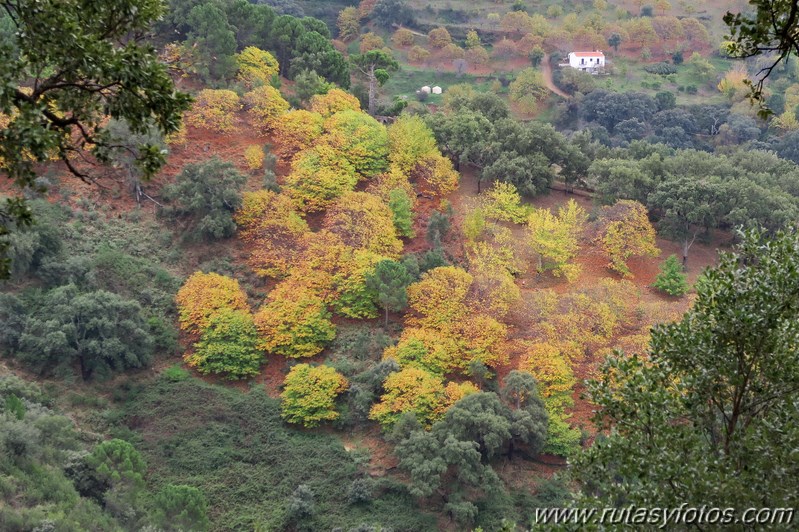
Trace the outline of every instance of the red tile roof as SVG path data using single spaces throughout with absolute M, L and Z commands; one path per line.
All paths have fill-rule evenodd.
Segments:
M 571 52 L 577 57 L 604 57 L 604 53 L 599 51 L 595 52 Z

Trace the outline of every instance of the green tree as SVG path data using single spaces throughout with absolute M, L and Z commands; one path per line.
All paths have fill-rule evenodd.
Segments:
M 377 295 L 377 302 L 385 311 L 386 327 L 388 324 L 389 311 L 399 312 L 407 308 L 407 288 L 414 280 L 402 263 L 388 259 L 377 263 L 373 272 L 367 275 L 366 281 L 368 289 Z
M 374 115 L 376 110 L 377 96 L 377 91 L 378 87 L 383 85 L 390 77 L 390 73 L 399 69 L 399 65 L 395 59 L 388 53 L 382 50 L 371 50 L 363 54 L 357 54 L 350 57 L 351 63 L 357 72 L 359 74 L 365 78 L 368 84 L 368 111 L 370 115 Z
M 246 176 L 239 172 L 232 163 L 222 161 L 215 156 L 204 163 L 191 163 L 186 165 L 176 179 L 175 183 L 163 188 L 163 197 L 173 205 L 164 210 L 166 215 L 180 217 L 188 217 L 193 221 L 190 235 L 214 239 L 229 238 L 235 231 L 236 225 L 232 215 L 241 205 L 241 190 L 246 182 Z
M 154 341 L 140 305 L 135 301 L 125 299 L 119 295 L 101 290 L 81 294 L 76 285 L 66 285 L 49 291 L 30 302 L 26 313 L 15 318 L 22 329 L 5 336 L 4 343 L 10 353 L 41 374 L 68 373 L 77 364 L 83 379 L 88 380 L 95 376 L 106 377 L 115 372 L 146 366 L 151 359 Z
M 258 335 L 252 316 L 248 312 L 232 309 L 222 309 L 211 318 L 208 326 L 202 333 L 200 340 L 194 345 L 195 351 L 186 357 L 187 363 L 203 374 L 222 374 L 231 379 L 247 378 L 257 375 L 264 360 L 263 354 L 257 347 L 259 342 Z
M 207 508 L 208 504 L 202 492 L 193 486 L 168 484 L 154 496 L 155 509 L 153 513 L 153 522 L 159 529 L 171 532 L 176 532 L 188 530 L 195 530 L 202 531 L 208 528 Z
M 544 403 L 539 395 L 537 383 L 532 375 L 525 371 L 513 370 L 505 377 L 500 395 L 502 399 L 510 408 L 511 433 L 512 437 L 509 442 L 508 457 L 512 459 L 515 444 L 520 442 L 526 444 L 529 454 L 536 454 L 542 451 L 547 441 L 548 418 Z
M 231 78 L 236 70 L 235 54 L 237 50 L 237 44 L 233 26 L 228 21 L 227 16 L 220 5 L 211 2 L 198 5 L 191 10 L 188 17 L 188 23 L 193 28 L 188 38 L 197 45 L 202 61 L 203 74 L 210 79 L 219 80 Z
M 394 26 L 407 26 L 412 25 L 414 21 L 413 12 L 404 0 L 378 0 L 371 13 L 371 19 L 380 25 L 386 28 L 390 28 Z
M 688 291 L 690 287 L 687 281 L 687 276 L 683 273 L 683 269 L 676 255 L 671 255 L 660 265 L 660 272 L 656 277 L 655 281 L 651 286 L 672 296 L 682 296 Z
M 165 66 L 158 62 L 153 47 L 139 39 L 162 13 L 161 2 L 153 0 L 121 0 L 112 4 L 97 0 L 40 3 L 32 0 L 17 0 L 0 3 L 6 15 L 4 24 L 13 26 L 13 33 L 5 37 L 13 41 L 0 49 L 0 77 L 4 80 L 0 89 L 0 113 L 10 117 L 9 123 L 0 130 L 0 170 L 20 188 L 34 185 L 37 163 L 60 159 L 74 176 L 90 179 L 88 172 L 75 156 L 89 146 L 92 154 L 101 162 L 107 162 L 111 143 L 101 120 L 106 115 L 127 122 L 134 133 L 143 134 L 154 126 L 165 135 L 178 130 L 182 113 L 189 107 L 190 97 L 176 91 Z M 23 225 L 30 222 L 30 214 L 21 199 L 9 199 L 0 209 L 0 235 L 7 233 L 9 224 Z M 154 175 L 165 162 L 165 155 L 158 146 L 146 145 L 141 147 L 136 163 L 146 177 Z M 0 241 L 0 277 L 8 276 L 8 264 L 4 256 L 6 244 Z
M 303 71 L 296 75 L 294 88 L 296 96 L 303 102 L 308 102 L 314 95 L 325 94 L 333 87 L 330 83 L 326 82 L 324 78 L 316 73 L 316 71 L 311 70 L 309 71 Z
M 614 49 L 614 51 L 618 52 L 618 48 L 622 41 L 622 36 L 618 33 L 614 32 L 609 36 L 607 41 L 610 46 Z
M 145 486 L 146 465 L 138 451 L 129 442 L 119 439 L 114 439 L 100 442 L 87 458 L 87 462 L 95 471 L 99 479 L 107 484 L 112 488 L 124 488 L 134 490 L 142 490 Z
M 792 451 L 799 445 L 799 429 L 796 424 L 795 391 L 799 385 L 798 345 L 799 327 L 799 241 L 795 233 L 768 236 L 754 231 L 745 234 L 734 253 L 721 253 L 718 266 L 707 270 L 696 284 L 697 300 L 680 322 L 656 327 L 653 331 L 650 352 L 646 358 L 619 355 L 609 359 L 589 388 L 591 400 L 599 407 L 595 421 L 607 435 L 576 458 L 573 471 L 583 487 L 585 505 L 643 504 L 678 505 L 687 501 L 709 501 L 722 507 L 778 506 L 791 505 L 799 491 L 799 480 L 790 467 Z
M 411 202 L 406 190 L 399 188 L 390 191 L 388 204 L 393 214 L 393 222 L 398 234 L 403 237 L 411 238 L 414 236 L 413 225 L 413 214 L 411 208 Z

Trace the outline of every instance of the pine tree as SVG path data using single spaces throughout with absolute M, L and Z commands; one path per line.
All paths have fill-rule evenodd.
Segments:
M 376 293 L 379 305 L 385 309 L 386 327 L 388 323 L 388 317 L 389 311 L 399 312 L 405 309 L 407 305 L 407 286 L 413 282 L 413 278 L 402 263 L 392 260 L 383 260 L 377 264 L 373 273 L 367 277 L 367 287 Z
M 690 288 L 685 274 L 683 273 L 681 264 L 676 255 L 670 255 L 660 266 L 661 271 L 657 276 L 652 286 L 672 296 L 683 296 Z
M 406 192 L 402 188 L 392 189 L 389 195 L 389 200 L 388 204 L 393 214 L 393 222 L 399 236 L 410 238 L 414 236 L 413 225 L 413 220 L 410 200 Z

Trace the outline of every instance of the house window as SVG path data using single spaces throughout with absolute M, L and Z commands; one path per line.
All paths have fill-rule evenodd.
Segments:
M 581 60 L 581 64 L 585 64 L 585 60 L 583 57 Z

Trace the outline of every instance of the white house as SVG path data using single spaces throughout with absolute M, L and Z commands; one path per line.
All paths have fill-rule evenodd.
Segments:
M 595 72 L 605 67 L 605 57 L 603 52 L 599 51 L 593 51 L 591 52 L 572 52 L 568 54 L 569 64 L 570 67 L 583 71 L 590 72 Z
M 428 86 L 424 86 L 421 88 L 421 92 L 423 92 L 429 94 L 431 93 L 431 88 Z
M 442 94 L 443 91 L 441 87 L 439 86 L 434 86 L 432 89 L 432 93 L 435 94 L 439 95 Z

